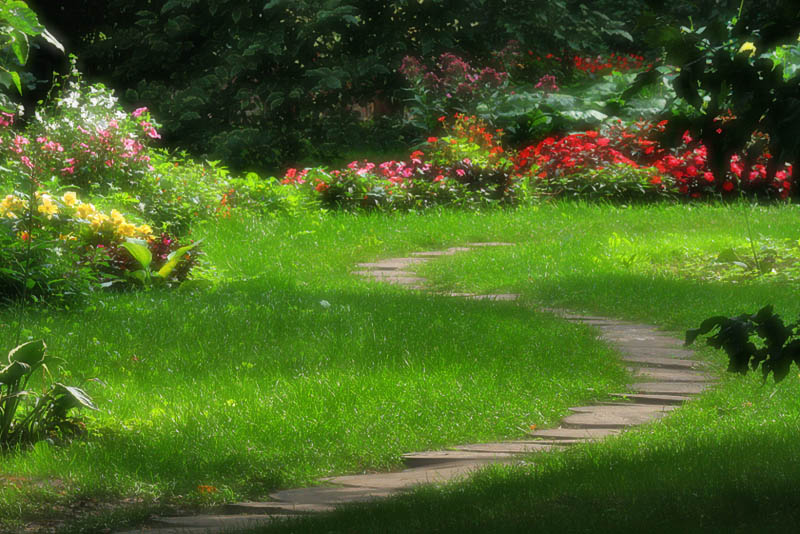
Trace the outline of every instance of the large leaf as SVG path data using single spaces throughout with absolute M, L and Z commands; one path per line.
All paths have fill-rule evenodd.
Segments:
M 12 386 L 18 382 L 24 375 L 29 374 L 31 367 L 25 363 L 19 362 L 13 362 L 1 370 L 0 371 L 0 384 Z
M 198 245 L 200 241 L 180 248 L 174 251 L 168 256 L 168 260 L 159 270 L 157 274 L 161 277 L 166 279 L 180 262 L 184 254 L 186 253 Z
M 148 269 L 152 261 L 152 254 L 148 248 L 138 243 L 128 241 L 121 244 L 141 266 L 144 270 Z
M 60 401 L 67 410 L 72 408 L 83 407 L 93 410 L 99 410 L 92 400 L 86 392 L 80 388 L 65 385 L 57 382 L 54 386 L 54 393 L 57 397 L 57 401 Z
M 8 355 L 8 359 L 9 363 L 17 362 L 21 362 L 30 366 L 34 366 L 40 364 L 44 361 L 44 356 L 46 349 L 46 343 L 42 340 L 35 340 L 20 345 L 10 351 Z

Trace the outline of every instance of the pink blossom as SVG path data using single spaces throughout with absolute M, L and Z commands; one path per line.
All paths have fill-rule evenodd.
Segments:
M 34 166 L 30 159 L 26 156 L 21 156 L 20 160 L 28 167 L 32 170 Z
M 137 118 L 143 114 L 144 113 L 148 111 L 148 107 L 141 107 L 133 111 L 131 115 L 135 118 Z

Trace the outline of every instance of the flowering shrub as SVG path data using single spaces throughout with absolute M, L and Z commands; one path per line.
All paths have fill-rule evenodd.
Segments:
M 508 85 L 508 74 L 487 66 L 480 69 L 474 67 L 465 60 L 451 53 L 443 53 L 433 68 L 429 68 L 418 59 L 410 56 L 405 57 L 398 71 L 403 75 L 410 84 L 411 104 L 408 109 L 411 125 L 426 131 L 431 131 L 435 128 L 437 117 L 458 112 L 473 114 L 477 112 L 480 105 L 502 97 Z
M 437 205 L 453 205 L 466 206 L 490 203 L 511 203 L 517 201 L 522 184 L 512 176 L 512 161 L 501 146 L 502 131 L 491 131 L 486 124 L 472 116 L 457 114 L 452 125 L 448 124 L 444 116 L 440 119 L 445 135 L 441 137 L 429 137 L 423 148 L 410 153 L 408 161 L 388 161 L 378 164 L 367 161 L 353 161 L 344 169 L 329 170 L 321 168 L 299 170 L 294 168 L 287 170 L 282 183 L 296 188 L 319 200 L 324 206 L 342 208 L 416 209 Z
M 0 298 L 12 299 L 22 295 L 26 269 L 31 280 L 28 290 L 37 299 L 56 295 L 65 298 L 87 292 L 100 283 L 108 285 L 121 281 L 135 266 L 120 244 L 130 239 L 145 243 L 152 251 L 156 262 L 165 262 L 168 254 L 181 245 L 166 233 L 157 238 L 149 224 L 135 224 L 115 209 L 105 212 L 98 209 L 91 203 L 81 201 L 73 190 L 59 195 L 41 189 L 34 191 L 32 207 L 30 195 L 22 192 L 8 194 L 0 200 L 0 238 L 2 242 L 0 270 Z M 172 273 L 171 281 L 183 281 L 197 258 L 192 257 Z M 32 257 L 30 262 L 25 259 L 30 244 Z
M 746 176 L 740 155 L 734 153 L 729 160 L 729 170 L 721 180 L 709 170 L 706 147 L 685 132 L 682 145 L 670 150 L 663 149 L 655 138 L 666 129 L 667 122 L 653 123 L 641 121 L 629 127 L 616 123 L 597 131 L 573 134 L 560 138 L 550 137 L 521 151 L 515 160 L 515 171 L 522 176 L 534 172 L 537 180 L 559 184 L 553 187 L 564 190 L 565 178 L 591 171 L 602 171 L 614 165 L 618 169 L 649 169 L 649 183 L 656 192 L 670 192 L 694 198 L 715 194 L 729 195 L 742 192 L 770 197 L 788 198 L 792 188 L 792 168 L 789 164 L 776 173 L 774 179 L 768 183 L 766 167 L 771 156 L 764 151 Z M 724 135 L 722 124 L 718 135 Z

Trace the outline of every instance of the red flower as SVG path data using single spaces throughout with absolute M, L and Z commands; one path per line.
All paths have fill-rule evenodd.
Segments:
M 732 191 L 735 187 L 733 183 L 731 181 L 727 181 L 723 184 L 722 189 L 727 192 L 728 192 Z

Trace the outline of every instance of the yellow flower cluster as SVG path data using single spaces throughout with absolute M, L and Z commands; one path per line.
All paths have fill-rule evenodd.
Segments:
M 0 203 L 0 217 L 5 217 L 11 219 L 18 218 L 26 209 L 27 211 L 28 204 L 26 200 L 19 198 L 13 195 L 7 195 Z
M 120 212 L 114 209 L 108 214 L 98 211 L 93 204 L 80 202 L 75 192 L 67 192 L 59 199 L 54 198 L 50 193 L 43 191 L 35 193 L 37 212 L 43 214 L 49 219 L 63 212 L 67 215 L 72 215 L 77 222 L 88 225 L 96 233 L 105 232 L 112 233 L 118 238 L 136 237 L 146 239 L 153 238 L 151 227 L 145 224 L 138 225 L 128 222 Z M 0 203 L 0 217 L 5 217 L 11 219 L 18 218 L 28 207 L 28 201 L 13 195 L 7 195 Z

